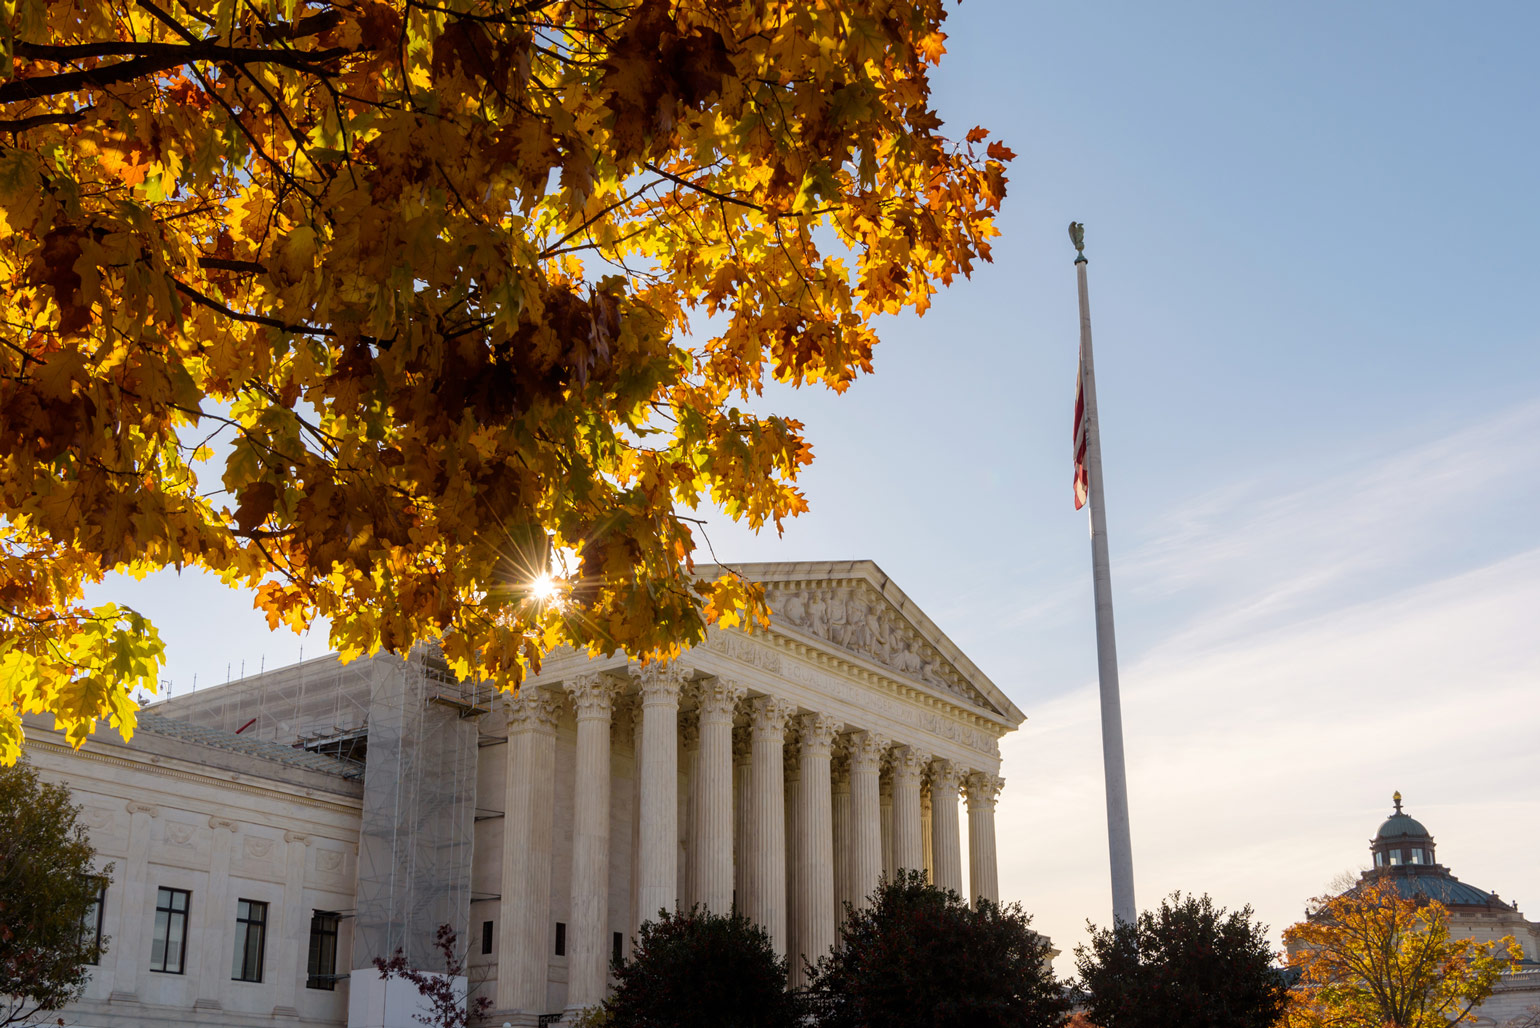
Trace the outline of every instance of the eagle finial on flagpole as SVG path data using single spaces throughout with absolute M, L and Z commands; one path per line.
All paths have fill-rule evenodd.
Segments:
M 1087 259 L 1083 253 L 1084 245 L 1084 227 L 1082 223 L 1072 221 L 1069 226 L 1069 233 L 1071 240 L 1077 251 L 1077 257 L 1075 263 L 1086 263 Z

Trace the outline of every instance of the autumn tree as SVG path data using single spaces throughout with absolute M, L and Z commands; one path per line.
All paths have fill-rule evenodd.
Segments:
M 934 292 L 987 257 L 1011 152 L 978 128 L 948 139 L 929 101 L 929 75 L 945 51 L 943 0 L 13 0 L 0 9 L 0 760 L 19 752 L 19 711 L 53 710 L 76 743 L 99 717 L 132 731 L 131 684 L 155 685 L 159 643 L 134 611 L 84 607 L 81 588 L 111 573 L 197 566 L 254 595 L 273 626 L 330 618 L 332 645 L 347 655 L 437 642 L 455 671 L 513 685 L 556 645 L 658 656 L 699 640 L 708 624 L 765 617 L 762 593 L 732 576 L 696 576 L 691 511 L 709 503 L 758 530 L 804 510 L 796 479 L 812 453 L 798 421 L 753 409 L 765 380 L 843 390 L 872 367 L 876 315 L 925 310 Z
M 1141 912 L 1133 925 L 1122 921 L 1107 930 L 1090 925 L 1090 942 L 1076 948 L 1077 986 L 1085 998 L 1087 1020 L 1105 1028 L 1158 1028 L 1177 1024 L 1199 1028 L 1271 1028 L 1284 1008 L 1286 989 L 1267 936 L 1267 927 L 1255 921 L 1249 906 L 1233 912 L 1215 906 L 1209 896 L 1196 897 L 1175 892 L 1152 911 Z
M 0 1025 L 35 1022 L 37 1015 L 61 1008 L 84 993 L 91 966 L 105 950 L 89 916 L 95 908 L 103 882 L 113 871 L 111 864 L 100 871 L 94 869 L 95 852 L 77 818 L 79 811 L 65 786 L 42 783 L 29 763 L 0 768 Z
M 1438 1028 L 1468 1020 L 1467 1015 L 1490 995 L 1500 977 L 1522 954 L 1512 937 L 1485 943 L 1451 938 L 1448 910 L 1436 900 L 1404 898 L 1389 877 L 1366 880 L 1344 894 L 1315 900 L 1306 919 L 1284 932 L 1292 966 L 1301 974 L 1288 1009 L 1286 1028 Z
M 955 892 L 930 885 L 922 871 L 903 871 L 892 881 L 884 880 L 862 908 L 847 907 L 838 946 L 810 969 L 807 994 L 818 1028 L 1059 1028 L 1070 1005 L 1051 971 L 1049 940 L 1030 929 L 1031 919 L 1017 903 L 1001 906 L 982 898 L 973 909 Z

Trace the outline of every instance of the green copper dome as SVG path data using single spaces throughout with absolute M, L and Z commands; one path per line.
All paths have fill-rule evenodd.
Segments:
M 1402 812 L 1402 800 L 1400 792 L 1396 791 L 1393 796 L 1394 812 L 1388 819 L 1383 822 L 1376 834 L 1375 840 L 1387 840 L 1398 837 L 1409 836 L 1430 838 L 1428 831 L 1420 822 Z

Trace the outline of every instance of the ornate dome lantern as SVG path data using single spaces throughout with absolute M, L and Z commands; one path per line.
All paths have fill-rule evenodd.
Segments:
M 1393 794 L 1394 813 L 1382 823 L 1370 845 L 1375 869 L 1400 866 L 1431 866 L 1437 863 L 1434 853 L 1435 845 L 1432 837 L 1421 823 L 1403 812 L 1401 795 L 1398 791 Z

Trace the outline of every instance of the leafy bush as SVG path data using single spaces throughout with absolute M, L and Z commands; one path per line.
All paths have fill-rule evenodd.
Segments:
M 982 899 L 973 910 L 954 892 L 928 885 L 922 872 L 905 872 L 893 881 L 883 881 L 863 909 L 847 908 L 839 949 L 810 968 L 808 1000 L 821 1028 L 1058 1028 L 1069 1006 L 1049 968 L 1050 943 L 1030 928 L 1031 920 L 1016 903 L 1002 907 Z

